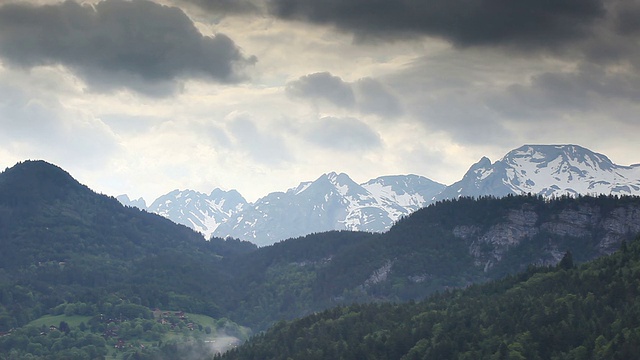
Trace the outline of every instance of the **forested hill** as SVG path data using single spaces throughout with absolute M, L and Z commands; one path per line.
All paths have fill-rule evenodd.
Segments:
M 635 240 L 614 254 L 576 267 L 569 252 L 558 265 L 553 267 L 531 267 L 525 272 L 483 285 L 475 285 L 463 290 L 448 291 L 418 303 L 396 304 L 387 303 L 338 307 L 291 322 L 280 322 L 264 334 L 257 336 L 241 347 L 221 356 L 224 360 L 241 359 L 404 359 L 636 359 L 640 350 L 640 240 Z
M 274 320 L 296 317 L 341 304 L 387 301 L 401 302 L 421 299 L 435 292 L 500 278 L 527 269 L 528 265 L 551 266 L 557 264 L 566 251 L 571 251 L 576 262 L 581 263 L 614 252 L 622 242 L 631 240 L 640 233 L 640 197 L 564 197 L 548 201 L 539 196 L 509 196 L 504 198 L 461 199 L 444 201 L 420 210 L 398 222 L 389 232 L 382 234 L 347 232 L 327 232 L 284 241 L 241 256 L 222 259 L 226 269 L 233 269 L 235 282 L 252 290 L 238 293 L 241 297 L 229 309 L 233 319 L 242 319 L 262 330 Z
M 199 234 L 184 226 L 175 224 L 160 216 L 121 205 L 116 199 L 95 193 L 75 180 L 62 169 L 42 161 L 26 161 L 0 173 L 0 306 L 0 332 L 23 324 L 46 313 L 50 308 L 66 302 L 98 303 L 108 294 L 116 294 L 149 307 L 166 306 L 214 315 L 218 315 L 219 299 L 209 295 L 229 284 L 217 265 L 222 257 L 254 251 L 257 247 L 247 242 L 213 240 L 208 242 Z
M 316 288 L 320 293 L 335 299 L 362 300 L 399 300 L 420 299 L 432 292 L 498 278 L 526 269 L 530 264 L 545 265 L 556 265 L 568 249 L 572 252 L 577 262 L 584 262 L 615 251 L 623 240 L 630 240 L 640 233 L 640 197 L 564 197 L 553 200 L 546 200 L 539 196 L 508 196 L 500 199 L 492 198 L 447 200 L 420 210 L 398 222 L 389 232 L 354 245 L 334 255 L 328 264 L 318 270 Z M 249 256 L 260 256 L 261 251 Z
M 134 259 L 158 253 L 168 249 L 180 249 L 191 252 L 205 251 L 213 254 L 234 252 L 233 244 L 229 243 L 229 248 L 224 248 L 225 242 L 218 241 L 208 242 L 199 234 L 184 226 L 177 225 L 159 216 L 128 207 L 124 207 L 114 198 L 97 194 L 74 179 L 64 170 L 43 161 L 28 161 L 18 164 L 0 174 L 0 244 L 3 250 L 0 256 L 3 269 L 12 269 L 50 261 L 63 262 L 78 254 L 109 258 L 115 260 Z M 237 248 L 240 252 L 254 250 L 255 246 L 247 242 L 242 244 L 245 248 Z

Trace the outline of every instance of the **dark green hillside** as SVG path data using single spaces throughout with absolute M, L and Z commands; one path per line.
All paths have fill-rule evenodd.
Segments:
M 123 206 L 113 198 L 97 194 L 80 184 L 60 168 L 42 161 L 27 161 L 8 169 L 0 175 L 0 319 L 0 331 L 21 325 L 46 313 L 48 309 L 66 301 L 70 302 L 79 301 L 97 303 L 108 294 L 116 292 L 145 306 L 179 308 L 217 316 L 223 293 L 230 284 L 216 266 L 222 255 L 229 256 L 255 250 L 255 246 L 235 241 L 214 240 L 209 242 L 187 227 L 175 224 L 159 216 Z
M 242 256 L 229 257 L 221 261 L 236 283 L 250 291 L 237 290 L 238 298 L 227 308 L 233 319 L 242 319 L 259 330 L 269 326 L 274 320 L 293 318 L 338 305 L 367 302 L 420 300 L 432 293 L 488 281 L 526 270 L 531 263 L 543 266 L 556 265 L 565 252 L 570 250 L 576 262 L 581 263 L 615 251 L 624 240 L 632 240 L 640 231 L 640 197 L 583 197 L 548 200 L 535 196 L 511 196 L 504 198 L 458 199 L 439 203 L 421 210 L 401 220 L 386 234 L 330 232 L 284 241 Z
M 222 359 L 486 359 L 636 359 L 640 353 L 640 239 L 629 244 L 613 255 L 576 267 L 567 255 L 559 265 L 554 267 L 530 268 L 525 272 L 502 280 L 436 295 L 420 303 L 396 304 L 387 303 L 338 307 L 291 322 L 280 322 L 264 334 L 257 336 L 241 347 L 226 354 Z
M 184 226 L 177 225 L 159 216 L 121 205 L 113 198 L 97 194 L 75 180 L 60 168 L 42 161 L 28 161 L 10 168 L 0 175 L 0 245 L 5 249 L 0 256 L 4 269 L 12 269 L 52 261 L 64 261 L 74 253 L 81 252 L 86 255 L 105 256 L 116 259 L 133 259 L 163 250 L 179 248 L 190 251 L 225 251 L 220 241 L 212 243 L 204 241 L 201 235 Z
M 531 264 L 555 265 L 567 250 L 573 252 L 576 262 L 584 262 L 615 251 L 623 240 L 632 240 L 640 231 L 640 197 L 566 197 L 550 200 L 537 196 L 526 195 L 501 198 L 488 197 L 477 199 L 465 198 L 443 201 L 420 210 L 399 221 L 389 232 L 344 249 L 333 257 L 330 265 L 318 270 L 316 292 L 321 297 L 342 298 L 346 300 L 398 300 L 421 299 L 432 292 L 500 278 L 524 270 Z
M 323 271 L 332 267 L 334 258 L 361 244 L 370 242 L 382 235 L 358 232 L 340 231 L 331 231 L 288 240 L 265 247 L 246 255 L 229 257 L 222 260 L 221 264 L 225 269 L 233 271 L 229 275 L 234 278 L 234 282 L 246 291 L 238 291 L 239 296 L 229 309 L 232 319 L 239 318 L 258 329 L 264 329 L 279 319 L 293 319 L 333 305 L 330 296 L 317 291 L 331 283 L 332 279 L 321 278 Z

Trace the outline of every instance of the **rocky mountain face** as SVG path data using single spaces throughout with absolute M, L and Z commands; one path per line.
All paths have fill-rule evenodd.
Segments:
M 559 246 L 562 242 L 557 239 L 579 239 L 583 242 L 593 240 L 592 251 L 595 256 L 606 255 L 616 251 L 623 240 L 627 240 L 640 233 L 640 203 L 637 202 L 617 207 L 612 210 L 606 209 L 599 205 L 587 202 L 542 216 L 531 204 L 524 204 L 519 208 L 509 210 L 501 222 L 484 229 L 477 225 L 458 225 L 453 228 L 453 235 L 469 242 L 469 252 L 473 257 L 475 266 L 482 266 L 485 272 L 503 260 L 504 256 L 513 248 L 535 239 L 545 242 L 543 246 L 535 251 L 540 255 L 534 263 L 538 265 L 555 265 L 560 261 L 567 249 Z
M 416 175 L 383 176 L 358 185 L 346 174 L 324 174 L 314 181 L 306 182 L 284 192 L 271 193 L 253 203 L 247 203 L 237 191 L 224 192 L 218 189 L 208 195 L 189 190 L 172 192 L 156 200 L 148 209 L 181 224 L 187 225 L 209 237 L 213 235 L 222 238 L 231 237 L 266 245 L 285 239 L 328 230 L 350 230 L 374 232 L 385 232 L 400 218 L 439 200 L 469 197 L 518 195 L 531 193 L 549 198 L 565 195 L 640 195 L 640 165 L 625 166 L 617 165 L 605 156 L 576 145 L 525 145 L 508 153 L 501 159 L 493 163 L 485 157 L 471 167 L 459 182 L 446 186 Z M 144 206 L 144 200 L 140 199 L 132 201 L 122 196 L 118 198 L 125 205 Z

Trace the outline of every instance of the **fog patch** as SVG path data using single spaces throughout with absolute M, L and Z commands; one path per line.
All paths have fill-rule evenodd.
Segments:
M 221 354 L 238 346 L 241 344 L 241 340 L 239 338 L 222 333 L 218 333 L 213 339 L 209 340 L 205 340 L 205 345 L 206 343 L 214 354 Z

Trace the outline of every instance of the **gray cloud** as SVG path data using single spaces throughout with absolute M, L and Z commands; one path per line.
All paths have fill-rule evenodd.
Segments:
M 103 123 L 111 128 L 114 133 L 123 134 L 135 134 L 137 135 L 146 133 L 154 126 L 168 119 L 158 117 L 138 115 L 128 115 L 115 113 L 113 114 L 101 114 L 100 119 Z
M 505 125 L 504 119 L 497 117 L 495 112 L 483 106 L 482 99 L 470 94 L 461 93 L 457 94 L 450 94 L 443 98 L 414 103 L 412 107 L 413 116 L 421 122 L 430 130 L 435 132 L 442 131 L 446 133 L 455 141 L 466 144 L 479 145 L 490 143 L 495 144 L 503 144 L 510 141 L 514 135 Z
M 204 76 L 218 82 L 235 82 L 243 79 L 242 68 L 255 62 L 255 58 L 243 56 L 239 49 L 231 39 L 222 33 L 211 37 L 202 35 L 187 16 L 178 8 L 163 6 L 147 0 L 126 1 L 122 0 L 99 1 L 95 6 L 81 5 L 73 1 L 52 5 L 37 6 L 26 4 L 10 4 L 0 7 L 0 56 L 11 66 L 29 68 L 42 65 L 59 64 L 67 66 L 86 81 L 89 86 L 99 91 L 127 88 L 150 95 L 166 95 L 177 90 L 179 78 Z
M 341 151 L 365 151 L 380 147 L 382 143 L 380 136 L 365 123 L 357 119 L 348 117 L 346 118 L 324 117 L 306 129 L 306 133 L 305 137 L 310 141 L 323 147 L 330 148 Z
M 629 35 L 635 34 L 636 35 L 640 34 L 640 13 L 640 1 L 624 1 L 617 3 L 618 7 L 615 11 L 616 21 L 616 29 L 620 34 Z
M 489 98 L 487 103 L 490 107 L 511 118 L 519 119 L 535 117 L 557 117 L 560 113 L 575 112 L 595 112 L 620 106 L 625 103 L 633 105 L 640 101 L 640 75 L 627 72 L 611 72 L 600 66 L 589 64 L 584 64 L 578 70 L 571 72 L 548 72 L 537 75 L 532 78 L 530 84 L 515 84 L 510 86 L 503 92 Z
M 420 124 L 427 132 L 458 143 L 479 146 L 487 144 L 503 144 L 511 140 L 514 135 L 498 112 L 486 105 L 486 97 L 502 87 L 496 85 L 496 80 L 504 82 L 503 68 L 521 70 L 523 59 L 513 60 L 505 59 L 492 51 L 475 49 L 463 52 L 452 49 L 437 56 L 419 58 L 395 73 L 386 76 L 384 80 L 397 94 L 398 98 L 402 100 L 402 108 L 406 116 L 402 120 Z
M 300 77 L 299 79 L 288 83 L 286 87 L 286 92 L 289 96 L 293 97 L 309 99 L 321 99 L 329 102 L 339 107 L 348 108 L 352 108 L 355 104 L 355 96 L 351 87 L 348 83 L 344 82 L 340 77 L 331 75 L 329 72 L 321 72 Z
M 303 76 L 298 79 L 288 83 L 285 90 L 290 97 L 314 101 L 322 100 L 342 108 L 359 110 L 363 114 L 373 114 L 385 117 L 394 117 L 402 114 L 403 110 L 399 100 L 386 86 L 379 81 L 369 77 L 360 79 L 353 83 L 344 81 L 339 77 L 327 72 L 321 72 Z
M 361 112 L 367 114 L 376 114 L 388 117 L 394 117 L 402 114 L 403 110 L 398 98 L 394 95 L 380 82 L 372 78 L 364 78 L 355 82 L 354 85 L 358 100 L 358 106 Z
M 425 35 L 442 37 L 459 46 L 488 45 L 508 45 L 522 48 L 539 47 L 554 47 L 564 43 L 590 36 L 594 22 L 606 16 L 603 0 L 562 0 L 548 1 L 526 0 L 519 1 L 505 0 L 435 0 L 425 1 L 403 0 L 268 0 L 269 10 L 273 15 L 286 19 L 306 21 L 314 23 L 332 25 L 363 38 L 371 37 L 401 39 L 409 35 Z
M 5 149 L 25 154 L 31 158 L 39 158 L 57 162 L 66 162 L 72 159 L 74 163 L 88 169 L 102 168 L 110 156 L 119 150 L 117 140 L 107 127 L 99 121 L 68 110 L 59 101 L 43 96 L 34 96 L 32 89 L 18 87 L 3 83 L 6 79 L 0 77 L 0 141 Z
M 228 130 L 235 140 L 235 145 L 237 149 L 245 152 L 256 161 L 265 164 L 272 165 L 276 165 L 293 160 L 292 156 L 285 144 L 285 141 L 279 136 L 262 131 L 256 127 L 254 120 L 249 115 L 242 113 L 237 113 L 229 116 Z

